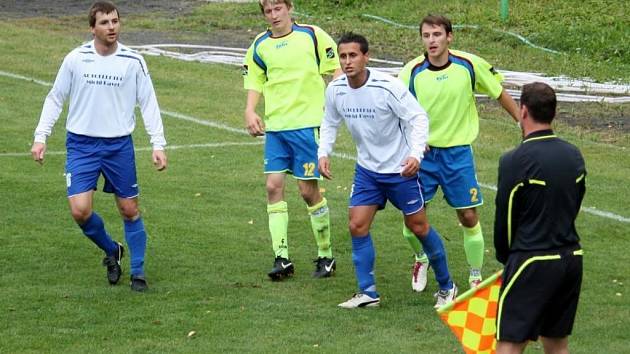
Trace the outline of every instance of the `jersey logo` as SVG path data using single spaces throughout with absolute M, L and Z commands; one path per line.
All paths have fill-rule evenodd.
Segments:
M 90 59 L 83 59 L 82 62 L 87 63 L 91 63 L 95 61 L 96 60 Z
M 288 41 L 285 40 L 280 43 L 276 44 L 275 48 L 278 49 L 280 49 L 284 47 L 288 46 Z
M 329 59 L 333 59 L 335 56 L 334 49 L 331 47 L 330 47 L 326 49 L 326 57 Z

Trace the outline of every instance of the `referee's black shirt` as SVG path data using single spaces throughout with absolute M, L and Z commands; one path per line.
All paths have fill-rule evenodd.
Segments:
M 577 147 L 555 136 L 552 130 L 541 130 L 529 134 L 517 148 L 503 155 L 499 161 L 498 188 L 496 199 L 496 211 L 494 233 L 494 241 L 497 261 L 505 263 L 511 251 L 530 251 L 553 250 L 564 246 L 577 244 L 579 240 L 574 223 L 580 208 L 585 191 L 585 180 L 586 172 L 584 160 Z

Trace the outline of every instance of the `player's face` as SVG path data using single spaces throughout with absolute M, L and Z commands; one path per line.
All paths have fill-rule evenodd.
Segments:
M 351 42 L 351 43 L 341 43 L 338 48 L 340 64 L 343 71 L 349 79 L 355 78 L 363 73 L 369 60 L 369 53 L 363 54 L 358 43 Z
M 447 55 L 449 46 L 452 39 L 452 33 L 447 34 L 445 28 L 439 25 L 432 25 L 424 23 L 421 29 L 421 35 L 423 44 L 430 58 L 440 58 Z
M 277 3 L 273 4 L 268 2 L 264 7 L 264 15 L 271 28 L 274 34 L 280 33 L 279 34 L 283 35 L 289 32 L 292 23 L 291 18 L 291 13 L 292 9 L 287 7 L 287 4 L 283 3 Z
M 117 11 L 113 11 L 110 13 L 106 14 L 102 12 L 98 12 L 94 15 L 96 19 L 94 27 L 90 28 L 93 34 L 96 41 L 107 46 L 112 46 L 117 42 L 119 34 L 120 28 L 120 23 L 118 13 Z

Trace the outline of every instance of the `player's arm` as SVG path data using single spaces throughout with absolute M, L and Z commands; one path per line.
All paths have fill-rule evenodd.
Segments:
M 34 137 L 34 141 L 31 150 L 33 158 L 38 163 L 43 164 L 46 148 L 46 143 L 47 137 L 51 135 L 53 128 L 63 109 L 63 105 L 67 98 L 71 89 L 72 75 L 71 65 L 72 57 L 69 53 L 64 60 L 60 68 L 52 88 L 46 97 L 40 117 L 38 125 L 35 130 Z
M 150 142 L 153 148 L 152 155 L 152 160 L 157 170 L 161 171 L 167 168 L 167 157 L 164 151 L 166 144 L 162 119 L 155 91 L 145 61 L 141 60 L 141 64 L 136 73 L 136 81 L 137 85 L 136 100 L 140 108 L 146 131 L 150 138 Z
M 256 108 L 261 97 L 261 93 L 257 91 L 253 90 L 248 90 L 247 97 L 246 108 L 244 113 L 246 130 L 247 128 L 249 134 L 255 137 L 264 135 L 265 130 L 264 125 L 261 118 L 256 112 Z
M 496 258 L 500 263 L 505 264 L 509 254 L 510 246 L 508 237 L 509 229 L 508 231 L 509 224 L 508 217 L 510 213 L 509 209 L 510 205 L 510 196 L 516 184 L 515 179 L 511 175 L 511 168 L 510 164 L 511 158 L 511 153 L 502 156 L 499 162 L 498 177 L 498 184 L 495 202 L 494 242 Z
M 501 105 L 512 117 L 515 122 L 518 122 L 519 108 L 515 101 L 504 88 L 497 100 Z
M 409 129 L 410 156 L 406 160 L 400 175 L 407 177 L 415 175 L 418 171 L 420 163 L 423 157 L 429 134 L 428 126 L 429 128 L 428 116 L 426 112 L 406 88 L 397 81 L 396 90 L 393 91 L 389 104 L 394 113 L 402 120 L 407 122 Z M 394 96 L 399 95 L 399 97 Z
M 333 177 L 330 170 L 330 164 L 329 157 L 332 153 L 336 139 L 339 126 L 343 118 L 337 112 L 334 102 L 334 96 L 335 96 L 333 88 L 329 86 L 326 91 L 325 112 L 320 129 L 320 137 L 318 151 L 318 168 L 321 175 L 328 179 L 332 179 Z

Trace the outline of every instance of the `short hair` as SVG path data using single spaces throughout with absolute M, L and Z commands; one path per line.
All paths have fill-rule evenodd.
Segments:
M 264 15 L 264 6 L 268 4 L 274 5 L 279 3 L 283 3 L 286 4 L 287 8 L 292 8 L 292 0 L 258 0 L 259 6 L 261 10 L 261 11 Z
M 95 27 L 96 21 L 96 14 L 99 12 L 106 14 L 113 13 L 115 10 L 120 18 L 120 13 L 118 9 L 112 2 L 108 1 L 98 1 L 93 3 L 89 10 L 88 20 L 91 28 Z
M 360 49 L 363 54 L 366 54 L 369 50 L 369 44 L 366 38 L 362 35 L 351 32 L 347 32 L 342 34 L 337 43 L 338 48 L 341 44 L 354 43 L 359 44 Z
M 422 28 L 424 24 L 435 26 L 442 26 L 445 30 L 447 34 L 452 32 L 452 24 L 449 18 L 442 15 L 436 15 L 430 14 L 425 16 L 420 23 L 419 28 L 421 34 L 422 32 Z
M 534 82 L 523 86 L 520 98 L 520 105 L 527 107 L 530 116 L 535 121 L 539 123 L 551 123 L 555 116 L 556 112 L 557 101 L 555 91 L 547 84 L 540 82 Z

